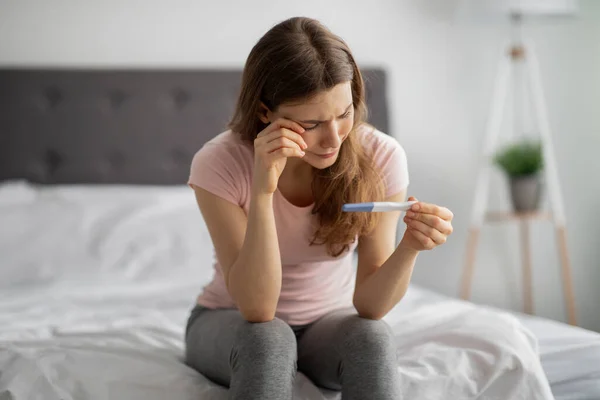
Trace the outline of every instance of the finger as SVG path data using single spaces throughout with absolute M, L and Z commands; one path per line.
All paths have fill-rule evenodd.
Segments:
M 442 218 L 432 214 L 427 214 L 420 212 L 409 211 L 406 212 L 406 217 L 422 222 L 427 225 L 437 230 L 446 235 L 452 234 L 452 226 L 450 222 L 443 219 Z
M 264 141 L 268 143 L 273 140 L 279 137 L 284 137 L 289 139 L 295 142 L 301 147 L 306 148 L 307 145 L 302 136 L 295 132 L 288 129 L 282 128 L 282 129 L 275 131 L 268 135 L 264 136 Z
M 446 235 L 435 229 L 423 223 L 423 222 L 412 219 L 405 217 L 405 221 L 408 226 L 421 233 L 431 239 L 434 243 L 438 244 L 442 244 L 446 242 Z
M 413 197 L 415 196 L 410 196 L 408 199 L 408 201 L 418 201 L 417 198 Z
M 281 118 L 270 123 L 270 125 L 257 135 L 257 138 L 264 136 L 278 129 L 284 128 L 289 129 L 299 134 L 304 133 L 305 129 L 301 125 L 296 122 Z
M 411 211 L 416 211 L 428 214 L 432 214 L 437 216 L 447 221 L 453 220 L 453 214 L 450 210 L 445 207 L 441 207 L 437 205 L 423 202 L 418 202 L 411 207 Z
M 417 239 L 424 248 L 429 250 L 435 248 L 436 244 L 432 239 L 425 235 L 421 232 L 413 228 L 409 227 L 408 231 L 412 234 L 415 239 Z
M 288 138 L 298 144 L 301 148 L 306 149 L 307 145 L 302 136 L 295 132 L 285 128 L 281 128 L 267 134 L 263 136 L 255 141 L 255 147 L 259 147 L 265 144 L 282 137 Z
M 303 151 L 299 144 L 286 137 L 281 137 L 274 139 L 266 144 L 260 149 L 266 153 L 270 153 L 281 148 L 289 147 L 292 148 L 296 148 Z
M 281 148 L 272 152 L 268 154 L 268 157 L 269 161 L 273 161 L 282 158 L 295 157 L 299 158 L 303 158 L 305 154 L 305 153 L 297 148 L 284 147 L 286 148 Z

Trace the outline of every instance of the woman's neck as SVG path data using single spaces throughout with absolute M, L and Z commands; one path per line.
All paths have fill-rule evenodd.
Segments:
M 280 177 L 280 182 L 283 178 L 284 181 L 296 182 L 298 186 L 305 186 L 311 184 L 313 175 L 312 170 L 313 167 L 309 164 L 299 159 L 288 158 L 285 168 Z
M 300 160 L 288 159 L 285 167 L 279 179 L 278 188 L 279 190 L 290 203 L 299 206 L 306 206 L 311 204 L 314 200 L 312 194 L 312 178 L 313 180 L 312 166 Z

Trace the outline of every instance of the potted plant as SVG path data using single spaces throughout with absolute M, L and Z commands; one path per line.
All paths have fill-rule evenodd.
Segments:
M 514 210 L 518 212 L 527 212 L 537 210 L 539 206 L 542 182 L 543 156 L 541 142 L 524 140 L 509 145 L 497 153 L 494 158 L 495 163 L 506 173 L 509 179 L 511 196 Z

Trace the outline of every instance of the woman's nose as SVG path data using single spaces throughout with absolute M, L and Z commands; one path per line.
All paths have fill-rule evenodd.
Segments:
M 321 143 L 321 147 L 328 149 L 337 149 L 341 143 L 341 139 L 339 135 L 339 130 L 338 125 L 336 121 L 331 121 L 327 126 L 326 132 L 324 137 Z

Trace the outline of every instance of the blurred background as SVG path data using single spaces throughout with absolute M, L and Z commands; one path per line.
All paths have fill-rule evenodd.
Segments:
M 332 1 L 221 1 L 145 0 L 134 1 L 0 0 L 0 67 L 187 68 L 241 68 L 252 46 L 272 25 L 293 15 L 317 18 L 348 43 L 361 67 L 382 67 L 388 72 L 388 95 L 391 133 L 407 151 L 411 181 L 409 195 L 450 208 L 455 214 L 454 233 L 446 245 L 420 256 L 413 280 L 420 285 L 451 296 L 459 294 L 477 175 L 498 62 L 512 32 L 508 15 L 502 11 L 503 1 L 455 0 L 383 0 L 369 3 L 356 0 Z M 600 156 L 600 1 L 581 0 L 576 15 L 564 18 L 534 18 L 523 20 L 523 33 L 536 43 L 567 221 L 567 234 L 579 326 L 600 332 L 600 290 Z M 522 310 L 521 270 L 517 223 L 483 225 L 478 248 L 471 295 L 473 301 L 514 310 Z M 550 221 L 532 222 L 532 242 L 534 311 L 537 315 L 566 322 L 559 260 L 554 229 Z M 511 209 L 507 180 L 500 170 L 492 170 L 489 209 Z M 512 130 L 510 104 L 502 130 Z M 541 207 L 549 206 L 544 195 Z

